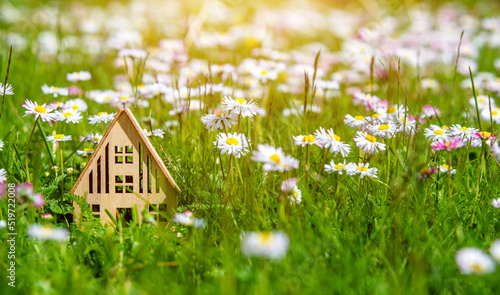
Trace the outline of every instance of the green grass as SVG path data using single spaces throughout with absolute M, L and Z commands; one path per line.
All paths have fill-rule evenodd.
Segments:
M 416 180 L 416 173 L 434 158 L 434 164 L 448 160 L 446 152 L 432 153 L 422 131 L 412 138 L 399 134 L 388 143 L 389 150 L 371 158 L 370 165 L 379 169 L 378 180 L 323 173 L 318 176 L 324 152 L 315 146 L 310 148 L 308 186 L 304 176 L 305 148 L 293 146 L 292 135 L 313 133 L 318 127 L 333 128 L 352 148 L 348 161 L 358 161 L 358 150 L 351 140 L 357 132 L 342 123 L 345 115 L 371 114 L 359 106 L 354 106 L 343 84 L 339 97 L 315 98 L 313 103 L 324 107 L 321 113 L 284 117 L 281 110 L 297 103 L 296 108 L 302 109 L 303 94 L 292 95 L 278 91 L 276 82 L 270 82 L 264 98 L 257 100 L 272 116 L 242 120 L 242 131 L 250 138 L 252 151 L 261 142 L 281 147 L 301 162 L 299 168 L 283 174 L 276 172 L 264 173 L 262 164 L 251 161 L 250 154 L 238 160 L 241 178 L 235 165 L 227 183 L 222 175 L 217 151 L 213 144 L 217 133 L 206 130 L 200 119 L 207 111 L 192 111 L 182 115 L 182 125 L 168 129 L 164 139 L 154 137 L 152 141 L 181 190 L 178 213 L 188 209 L 207 221 L 206 229 L 194 229 L 172 223 L 165 227 L 131 224 L 116 230 L 91 219 L 82 229 L 71 223 L 73 196 L 68 193 L 88 159 L 72 154 L 79 144 L 78 137 L 92 131 L 101 133 L 101 126 L 90 126 L 85 119 L 77 125 L 40 124 L 47 136 L 57 129 L 73 136 L 73 141 L 63 144 L 66 167 L 74 167 L 75 175 L 54 173 L 49 153 L 54 153 L 52 143 L 47 145 L 39 128 L 35 129 L 28 156 L 31 177 L 38 192 L 44 194 L 47 204 L 40 210 L 29 208 L 16 212 L 16 288 L 7 287 L 8 249 L 6 229 L 0 229 L 0 294 L 153 294 L 157 293 L 190 294 L 497 294 L 500 290 L 499 271 L 483 276 L 459 274 L 454 257 L 457 250 L 472 246 L 486 250 L 500 235 L 500 210 L 491 206 L 491 199 L 499 197 L 499 169 L 496 159 L 487 157 L 481 171 L 481 148 L 452 151 L 451 159 L 458 172 L 449 181 L 447 175 L 434 175 L 427 180 Z M 0 129 L 0 138 L 6 143 L 0 154 L 0 167 L 8 170 L 8 182 L 25 182 L 25 150 L 34 121 L 32 115 L 24 117 L 23 100 L 30 99 L 41 103 L 54 101 L 53 97 L 41 94 L 40 85 L 70 85 L 65 79 L 66 72 L 89 70 L 94 78 L 82 84 L 85 90 L 113 88 L 113 76 L 124 72 L 112 66 L 115 53 L 92 55 L 74 51 L 72 63 L 40 58 L 34 46 L 36 33 L 44 28 L 33 27 L 25 33 L 30 44 L 24 52 L 14 49 L 9 81 L 14 87 L 16 95 L 7 96 Z M 374 79 L 380 87 L 374 94 L 393 103 L 408 104 L 411 115 L 419 113 L 423 105 L 430 103 L 440 108 L 442 125 L 477 126 L 477 119 L 465 120 L 462 115 L 468 106 L 473 91 L 460 88 L 459 83 L 469 77 L 458 74 L 453 89 L 454 65 L 430 68 L 428 73 L 420 73 L 404 63 L 401 75 L 393 67 L 387 80 Z M 290 247 L 284 259 L 278 261 L 244 256 L 239 247 L 242 232 L 282 230 L 290 237 Z M 26 237 L 26 228 L 32 223 L 52 223 L 70 229 L 71 237 L 68 242 L 40 241 Z M 240 61 L 251 54 L 247 47 L 222 52 L 192 48 L 189 55 L 216 63 Z M 288 206 L 278 200 L 281 181 L 292 176 L 298 178 L 303 198 L 302 203 Z M 162 108 L 132 109 L 137 118 L 150 115 L 162 123 L 179 118 L 167 115 L 172 106 L 163 103 Z M 493 48 L 482 48 L 478 62 L 481 69 L 499 75 L 491 65 L 498 55 Z M 423 75 L 440 81 L 441 89 L 436 91 L 422 91 L 419 82 Z M 9 44 L 4 40 L 0 43 L 2 84 L 7 66 Z M 114 109 L 85 99 L 89 105 L 88 115 Z M 221 95 L 202 97 L 209 106 L 220 104 Z M 0 201 L 2 219 L 6 219 L 8 203 L 5 198 Z M 52 213 L 54 221 L 41 220 L 42 213 Z M 222 165 L 227 176 L 228 156 L 222 155 Z M 484 131 L 500 126 L 482 122 Z M 289 42 L 294 45 L 310 42 L 304 38 Z M 338 40 L 331 38 L 328 45 L 336 48 Z M 5 30 L 18 31 L 15 26 L 4 26 Z M 435 118 L 430 123 L 440 125 Z M 206 77 L 198 77 L 203 84 Z

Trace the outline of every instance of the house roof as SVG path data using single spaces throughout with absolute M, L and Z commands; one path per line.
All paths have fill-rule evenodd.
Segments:
M 137 132 L 139 136 L 144 142 L 146 147 L 152 155 L 154 160 L 162 172 L 174 189 L 178 193 L 182 192 L 170 174 L 165 165 L 158 154 L 153 146 L 147 137 L 132 113 L 129 108 L 122 108 L 117 114 L 106 131 L 84 169 L 75 183 L 70 193 L 74 193 L 82 178 L 84 176 L 90 165 L 94 160 L 97 153 L 102 147 L 108 136 L 120 117 L 126 115 L 130 121 Z

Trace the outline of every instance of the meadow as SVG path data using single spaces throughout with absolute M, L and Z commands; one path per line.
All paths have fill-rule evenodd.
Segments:
M 496 104 L 500 94 L 500 5 L 493 1 L 420 2 L 364 1 L 222 1 L 18 1 L 0 3 L 0 272 L 0 294 L 493 294 L 500 293 L 500 149 L 497 139 L 500 111 Z M 146 212 L 135 212 L 131 220 L 118 219 L 103 224 L 84 200 L 70 192 L 112 120 L 121 107 L 132 111 L 181 191 L 175 212 L 158 212 L 165 222 Z M 74 214 L 74 201 L 82 205 L 82 217 Z

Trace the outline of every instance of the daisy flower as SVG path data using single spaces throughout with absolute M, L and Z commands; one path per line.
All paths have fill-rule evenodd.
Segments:
M 281 187 L 281 191 L 287 193 L 288 193 L 292 192 L 294 188 L 297 181 L 297 179 L 295 178 L 290 178 L 283 181 L 282 180 Z
M 113 97 L 111 101 L 111 105 L 117 108 L 126 108 L 130 106 L 132 104 L 136 102 L 136 98 L 134 97 L 130 97 L 122 95 L 121 96 L 117 96 Z
M 39 117 L 40 117 L 42 121 L 47 122 L 57 121 L 57 116 L 55 113 L 51 113 L 53 110 L 53 108 L 46 105 L 47 104 L 39 105 L 38 104 L 38 103 L 30 101 L 31 100 L 25 100 L 23 105 L 22 106 L 26 109 L 24 117 L 28 115 L 33 114 L 35 115 L 35 121 Z
M 500 122 L 500 108 L 498 107 L 492 107 L 491 113 L 488 107 L 482 110 L 481 111 L 480 115 L 482 120 L 490 123 L 491 119 L 494 123 L 499 124 Z
M 7 173 L 5 169 L 4 168 L 0 168 L 0 183 L 3 183 L 7 181 L 7 176 L 6 178 Z
M 458 267 L 462 274 L 485 274 L 493 272 L 495 270 L 495 266 L 494 262 L 489 255 L 488 255 L 483 251 L 479 249 L 470 247 L 472 248 L 464 248 L 458 251 L 455 256 L 455 260 Z
M 454 174 L 456 173 L 456 169 L 452 169 L 454 168 L 446 164 L 443 164 L 438 167 L 440 168 L 438 168 L 441 173 L 449 173 Z
M 363 116 L 358 115 L 354 117 L 348 114 L 345 116 L 344 123 L 352 128 L 357 128 L 360 130 L 364 130 L 365 127 L 368 123 Z
M 496 199 L 493 199 L 491 203 L 492 206 L 496 208 L 500 208 L 500 198 Z
M 71 135 L 57 134 L 56 135 L 50 136 L 47 137 L 47 141 L 53 142 L 70 141 L 72 139 Z
M 376 154 L 379 150 L 384 152 L 385 148 L 385 144 L 377 142 L 377 138 L 367 133 L 362 131 L 357 131 L 357 135 L 354 139 L 354 141 L 359 149 L 363 149 L 365 153 L 370 154 Z
M 92 125 L 100 123 L 107 123 L 113 120 L 116 114 L 117 113 L 113 113 L 109 114 L 106 112 L 100 112 L 96 115 L 92 115 L 88 117 L 89 123 Z
M 222 112 L 220 112 L 216 114 L 209 114 L 202 117 L 201 116 L 201 120 L 206 127 L 206 129 L 210 129 L 210 131 L 214 131 L 216 129 L 224 129 L 224 127 L 230 128 L 232 125 L 236 123 L 236 121 L 237 117 L 235 115 L 226 113 L 221 111 Z
M 418 127 L 417 122 L 413 116 L 410 116 L 406 118 L 406 122 L 404 118 L 398 119 L 400 120 L 396 122 L 396 132 L 404 132 L 407 136 L 413 135 L 419 132 L 420 130 L 419 125 Z
M 192 226 L 196 228 L 203 228 L 207 225 L 204 219 L 201 219 L 195 218 L 193 214 L 189 211 L 185 211 L 184 213 L 176 213 L 172 221 L 178 223 L 189 226 Z
M 500 162 L 500 145 L 499 147 L 498 143 L 496 143 L 490 147 L 491 154 L 489 155 L 496 158 L 498 162 L 499 160 Z
M 298 145 L 303 147 L 307 145 L 316 145 L 320 146 L 319 142 L 316 139 L 313 135 L 300 135 L 298 136 L 293 136 L 294 142 L 295 140 L 295 145 Z
M 340 152 L 343 157 L 347 157 L 351 149 L 349 145 L 344 143 L 338 135 L 334 134 L 333 129 L 329 129 L 325 131 L 321 126 L 315 133 L 317 139 L 318 145 L 324 148 L 330 149 L 330 153 L 334 153 L 336 155 Z
M 64 121 L 67 123 L 72 123 L 76 124 L 79 123 L 82 118 L 81 113 L 71 108 L 60 111 L 56 111 L 56 113 L 58 117 L 58 121 Z
M 294 185 L 294 186 L 292 189 L 291 194 L 288 198 L 292 204 L 297 203 L 295 204 L 300 204 L 302 199 L 302 195 L 301 192 L 297 186 L 298 185 Z
M 478 132 L 480 130 L 472 127 L 466 127 L 462 126 L 459 124 L 455 124 L 453 125 L 452 125 L 449 131 L 449 132 L 452 136 L 459 137 L 464 138 L 462 139 L 468 140 L 472 139 L 473 135 Z
M 380 98 L 376 96 L 372 96 L 371 94 L 367 94 L 362 92 L 355 92 L 353 96 L 353 103 L 357 105 L 372 106 L 378 104 L 381 100 Z
M 438 140 L 431 143 L 430 145 L 432 148 L 433 152 L 439 151 L 442 150 L 451 151 L 453 150 L 464 146 L 464 142 L 462 138 L 460 137 L 453 137 L 455 138 L 450 138 L 448 141 Z
M 12 85 L 7 83 L 6 85 L 5 83 L 5 95 L 12 95 L 14 94 L 13 90 L 13 86 Z M 3 96 L 4 94 L 4 86 L 1 82 L 0 84 L 0 96 Z
M 94 149 L 86 148 L 82 149 L 84 150 L 77 150 L 77 154 L 83 156 L 89 155 L 93 153 L 94 151 Z
M 53 86 L 49 86 L 45 84 L 41 87 L 42 92 L 45 94 L 52 94 L 54 98 L 58 97 L 59 95 L 64 96 L 68 96 L 69 94 L 69 92 L 67 88 L 62 88 Z
M 367 128 L 374 136 L 385 137 L 389 138 L 393 137 L 396 132 L 396 127 L 394 124 L 388 123 L 386 124 L 380 124 L 371 125 Z
M 50 240 L 62 242 L 66 241 L 69 237 L 69 231 L 64 228 L 58 228 L 48 225 L 43 225 L 36 224 L 28 226 L 27 233 L 30 238 L 42 240 Z
M 102 138 L 103 136 L 98 133 L 92 133 L 85 136 L 85 138 L 86 141 L 91 141 L 96 144 L 98 144 Z
M 224 110 L 225 111 L 230 111 L 235 114 L 239 114 L 244 117 L 252 117 L 257 114 L 256 113 L 258 105 L 252 100 L 249 101 L 245 99 L 241 98 L 236 98 L 234 99 L 229 96 L 225 96 L 222 102 L 222 104 L 226 106 Z
M 429 104 L 425 105 L 424 105 L 422 109 L 422 113 L 421 117 L 424 118 L 433 118 L 433 117 L 441 115 L 441 113 L 440 109 L 436 107 Z
M 244 255 L 248 257 L 255 256 L 259 257 L 263 257 L 273 259 L 280 259 L 284 258 L 288 249 L 289 243 L 289 238 L 285 233 L 279 232 L 249 232 L 242 235 L 241 249 Z
M 19 203 L 21 204 L 25 202 L 32 206 L 36 207 L 40 210 L 45 203 L 43 195 L 36 193 L 35 192 L 32 184 L 28 182 L 25 183 L 16 185 L 15 191 L 16 197 Z
M 425 89 L 430 89 L 434 90 L 438 88 L 439 87 L 439 83 L 435 80 L 434 79 L 426 78 L 427 79 L 422 79 L 421 84 L 422 88 Z
M 417 179 L 421 179 L 428 178 L 429 176 L 438 172 L 438 168 L 434 167 L 423 167 L 416 175 Z
M 64 109 L 68 109 L 70 108 L 78 111 L 83 112 L 87 111 L 88 107 L 87 103 L 82 99 L 76 98 L 77 99 L 72 99 L 67 101 L 64 105 Z
M 332 160 L 331 159 L 330 164 L 325 164 L 324 167 L 325 171 L 329 173 L 338 172 L 339 175 L 342 175 L 345 171 L 346 173 L 349 164 L 346 164 L 346 160 L 345 159 L 343 163 L 340 162 L 336 164 L 334 160 Z
M 165 131 L 164 131 L 161 129 L 153 129 L 151 132 L 153 136 L 160 137 L 160 138 L 164 138 Z
M 276 80 L 278 77 L 278 72 L 274 70 L 267 69 L 261 68 L 256 68 L 252 70 L 251 73 L 255 78 L 260 80 L 263 83 L 267 83 L 268 80 Z
M 424 135 L 428 140 L 429 141 L 436 141 L 440 140 L 442 141 L 446 141 L 449 139 L 450 135 L 449 131 L 449 127 L 445 126 L 440 127 L 436 125 L 432 124 L 428 129 L 427 127 L 424 131 Z
M 228 153 L 229 155 L 233 154 L 237 158 L 248 153 L 248 143 L 246 138 L 244 134 L 240 134 L 236 133 L 228 133 L 227 135 L 224 133 L 219 134 L 214 144 L 216 146 L 220 149 L 222 154 Z
M 489 109 L 490 98 L 488 96 L 484 95 L 477 95 L 477 101 L 479 110 Z M 469 100 L 469 105 L 470 103 L 471 107 L 475 109 L 476 107 L 476 102 L 474 97 L 471 97 Z M 492 97 L 491 99 L 491 104 L 492 108 L 495 107 L 495 101 Z
M 81 72 L 76 72 L 68 73 L 66 77 L 67 80 L 71 82 L 83 81 L 87 81 L 91 79 L 91 75 L 90 72 L 86 71 L 79 71 Z
M 258 144 L 258 151 L 253 151 L 253 155 L 252 160 L 258 162 L 264 163 L 263 168 L 266 172 L 273 171 L 278 171 L 282 172 L 290 170 L 298 167 L 299 162 L 292 157 L 284 154 L 281 148 L 276 148 L 272 146 L 268 145 Z
M 484 139 L 487 146 L 490 146 L 497 141 L 497 137 L 486 131 L 481 131 L 474 134 L 473 134 L 471 142 L 471 147 L 481 147 Z
M 372 178 L 378 178 L 377 176 L 378 168 L 369 168 L 369 163 L 360 163 L 356 165 L 355 163 L 349 163 L 346 168 L 346 172 L 349 176 L 350 175 L 360 174 L 360 178 L 365 178 L 363 177 L 368 176 Z

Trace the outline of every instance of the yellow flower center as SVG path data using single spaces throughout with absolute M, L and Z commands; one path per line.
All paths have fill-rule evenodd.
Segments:
M 484 272 L 484 268 L 478 263 L 473 263 L 471 266 L 471 268 L 475 273 L 479 274 L 483 274 Z
M 223 114 L 225 117 L 225 112 L 220 112 L 216 114 L 217 118 L 218 116 L 220 119 Z
M 277 164 L 281 163 L 280 162 L 280 157 L 276 154 L 272 154 L 274 155 L 270 156 L 270 159 L 276 163 Z
M 271 241 L 271 233 L 269 232 L 264 232 L 259 234 L 259 243 L 262 245 L 269 245 Z
M 268 71 L 267 70 L 263 70 L 262 72 L 261 70 L 261 75 L 267 75 L 268 73 Z
M 79 109 L 79 106 L 78 105 L 74 105 L 73 107 L 72 105 L 72 109 L 77 110 Z
M 34 110 L 38 113 L 46 113 L 46 108 L 45 108 L 41 106 L 36 106 Z
M 450 170 L 452 167 L 446 164 L 442 164 L 442 168 L 447 169 L 445 170 Z
M 49 89 L 53 92 L 54 92 L 58 89 L 57 88 L 53 86 Z
M 333 138 L 331 134 L 328 134 L 328 135 L 331 139 L 335 139 L 336 141 L 340 141 L 341 139 L 338 135 L 334 134 L 333 133 Z
M 448 126 L 444 125 L 440 128 L 444 130 L 449 130 L 450 128 Z
M 368 168 L 363 166 L 359 166 L 361 167 L 357 167 L 356 170 L 362 171 L 365 172 L 369 169 Z
M 367 140 L 373 143 L 377 142 L 376 141 L 376 138 L 374 136 L 367 134 L 365 138 Z
M 442 135 L 445 133 L 441 130 L 437 129 L 438 130 L 434 130 L 433 133 L 437 135 Z
M 388 114 L 395 112 L 397 109 L 394 107 L 388 107 L 387 109 L 387 113 L 390 113 Z
M 100 139 L 96 137 L 93 137 L 93 141 L 100 141 Z
M 491 135 L 491 133 L 486 131 L 482 131 L 480 132 L 479 132 L 482 137 L 490 137 Z
M 72 117 L 73 115 L 73 114 L 69 112 L 67 112 L 63 113 L 63 116 L 66 117 Z
M 303 137 L 302 141 L 304 142 L 308 142 L 312 143 L 315 142 L 315 137 L 311 135 L 307 135 Z
M 338 164 L 334 166 L 334 169 L 341 170 L 339 169 L 344 169 L 344 165 L 340 164 Z
M 362 116 L 355 116 L 354 118 L 357 120 L 363 121 L 364 119 L 364 117 Z
M 470 130 L 468 129 L 470 128 L 465 127 L 463 127 L 461 128 L 459 129 L 465 132 Z
M 381 130 L 388 130 L 389 129 L 389 125 L 385 124 L 381 125 L 380 125 L 378 129 Z
M 230 145 L 233 144 L 236 146 L 237 145 L 239 145 L 239 141 L 235 138 L 230 137 L 232 138 L 227 138 L 226 143 Z
M 237 100 L 242 106 L 246 100 L 242 98 L 235 98 L 236 102 Z
M 90 152 L 94 151 L 94 149 L 86 148 L 84 148 L 85 153 L 86 152 Z
M 57 134 L 53 137 L 56 139 L 63 139 L 64 137 L 64 135 L 62 134 Z
M 426 167 L 425 167 L 421 169 L 420 172 L 422 174 L 426 174 L 431 172 L 430 168 Z
M 498 111 L 494 111 L 491 113 L 493 116 L 497 116 L 498 115 Z
M 98 116 L 107 115 L 109 114 L 106 112 L 100 112 L 99 111 Z
M 128 99 L 128 97 L 124 96 L 120 96 L 120 100 L 122 100 L 123 101 Z
M 111 97 L 110 96 L 106 96 L 104 100 L 107 101 L 111 100 Z
M 446 146 L 449 146 L 450 144 L 451 143 L 447 141 L 446 144 Z
M 371 116 L 374 118 L 376 118 L 381 115 L 377 113 L 376 113 Z

